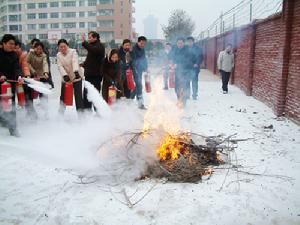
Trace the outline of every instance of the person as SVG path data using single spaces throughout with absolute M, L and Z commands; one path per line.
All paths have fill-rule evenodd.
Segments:
M 82 84 L 82 78 L 79 73 L 79 68 L 78 55 L 75 49 L 73 49 L 69 48 L 69 43 L 64 39 L 60 39 L 58 42 L 58 48 L 59 52 L 57 54 L 57 61 L 58 69 L 62 79 L 61 90 L 61 94 L 60 98 L 61 102 L 60 108 L 60 112 L 63 112 L 65 109 L 64 103 L 65 85 L 68 82 L 73 83 L 74 94 L 75 100 L 76 110 L 80 112 L 83 111 L 84 107 L 83 103 Z
M 109 87 L 113 85 L 114 86 L 116 87 L 117 91 L 117 98 L 120 98 L 123 94 L 124 93 L 122 80 L 121 79 L 121 73 L 120 62 L 119 58 L 118 51 L 117 49 L 112 49 L 106 58 L 105 61 L 103 69 L 103 80 L 102 95 L 105 101 L 108 102 L 109 94 Z
M 185 39 L 183 38 L 179 38 L 178 37 L 176 46 L 172 55 L 172 60 L 175 66 L 175 90 L 177 97 L 178 101 L 177 105 L 181 108 L 185 106 L 189 95 L 190 75 L 190 68 L 192 68 L 194 64 L 194 56 L 188 49 L 186 45 L 185 47 Z
M 231 44 L 227 44 L 225 50 L 219 53 L 217 65 L 221 75 L 222 79 L 222 86 L 223 94 L 228 94 L 228 85 L 230 78 L 231 73 L 234 67 L 234 55 L 232 52 L 232 46 Z
M 49 69 L 46 55 L 43 51 L 44 47 L 42 42 L 36 42 L 33 47 L 33 51 L 30 51 L 27 57 L 27 62 L 29 66 L 30 72 L 30 77 L 41 82 L 45 83 L 49 83 Z M 31 94 L 27 102 L 31 105 L 33 106 L 33 97 Z M 32 113 L 33 111 L 32 119 L 37 119 L 37 114 L 36 116 L 33 110 Z M 46 99 L 43 94 L 40 93 L 39 96 Z
M 133 70 L 132 56 L 131 47 L 131 41 L 128 39 L 124 39 L 122 45 L 119 50 L 120 63 L 121 71 L 121 77 L 123 85 L 124 93 L 124 95 L 128 100 L 131 96 L 131 92 L 128 87 L 127 81 L 126 72 L 128 69 L 132 69 Z
M 5 34 L 2 38 L 2 42 L 3 46 L 0 49 L 0 93 L 2 93 L 2 84 L 8 80 L 17 80 L 20 82 L 22 82 L 19 77 L 22 76 L 22 72 L 19 63 L 18 57 L 15 51 L 15 45 L 16 39 L 13 35 L 9 34 Z M 17 129 L 16 113 L 15 102 L 15 84 L 11 83 L 12 88 L 11 92 L 12 104 L 11 110 L 8 112 L 5 111 L 4 108 L 0 107 L 0 121 L 4 126 L 8 128 L 11 136 L 19 137 L 20 135 Z
M 23 44 L 18 40 L 16 40 L 15 45 L 15 51 L 19 59 L 19 64 L 22 69 L 23 75 L 28 78 L 30 77 L 30 70 L 27 61 L 27 52 L 25 51 L 23 51 Z
M 148 72 L 148 64 L 145 52 L 145 48 L 147 41 L 146 37 L 142 36 L 139 36 L 137 44 L 133 47 L 132 54 L 134 73 L 134 79 L 136 84 L 136 88 L 132 93 L 131 97 L 133 100 L 136 96 L 138 103 L 138 108 L 141 109 L 147 109 L 144 105 L 143 95 L 142 76 L 143 72 Z
M 203 52 L 202 48 L 201 48 L 195 44 L 195 41 L 193 37 L 188 37 L 187 40 L 189 49 L 194 56 L 195 63 L 194 64 L 191 69 L 191 79 L 190 83 L 192 84 L 192 94 L 193 100 L 197 100 L 198 96 L 198 79 L 202 62 L 203 62 Z
M 51 67 L 50 54 L 48 49 L 43 43 L 42 47 L 43 45 L 43 52 L 46 54 L 47 58 L 48 67 L 49 71 L 48 76 L 49 77 L 47 81 L 53 89 L 54 87 L 54 83 L 52 77 L 51 71 Z M 30 45 L 31 43 L 31 49 L 30 47 L 29 52 L 34 51 L 34 46 L 37 42 L 41 42 L 40 39 L 35 38 L 31 40 Z
M 163 78 L 164 82 L 164 86 L 163 88 L 164 90 L 168 90 L 168 86 L 169 86 L 168 84 L 170 71 L 171 61 L 172 45 L 170 43 L 166 43 L 165 48 L 164 55 L 163 59 L 164 57 L 164 64 L 165 68 Z
M 101 84 L 103 77 L 102 72 L 102 68 L 104 60 L 105 54 L 105 49 L 104 45 L 100 42 L 100 35 L 96 32 L 91 30 L 88 34 L 88 42 L 86 41 L 84 36 L 82 36 L 82 46 L 88 51 L 86 59 L 82 65 L 84 69 L 84 72 L 85 80 L 91 83 L 99 92 L 100 94 L 101 88 Z M 92 103 L 88 101 L 87 96 L 87 91 L 88 90 L 84 89 L 84 108 L 87 109 L 92 109 Z

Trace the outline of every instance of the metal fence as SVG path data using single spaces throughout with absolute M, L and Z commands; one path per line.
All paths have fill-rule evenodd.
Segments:
M 283 0 L 243 0 L 237 5 L 225 13 L 221 13 L 220 17 L 215 20 L 207 29 L 201 32 L 198 38 L 200 40 L 211 37 L 221 34 L 230 30 L 250 23 L 254 20 L 263 19 L 275 13 L 282 11 Z

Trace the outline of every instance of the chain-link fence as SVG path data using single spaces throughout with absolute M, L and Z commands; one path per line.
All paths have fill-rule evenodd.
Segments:
M 263 19 L 275 13 L 282 11 L 283 0 L 243 0 L 237 5 L 225 13 L 221 13 L 220 17 L 215 20 L 208 28 L 200 33 L 199 38 L 200 40 L 218 35 L 237 27 L 251 23 L 254 20 Z

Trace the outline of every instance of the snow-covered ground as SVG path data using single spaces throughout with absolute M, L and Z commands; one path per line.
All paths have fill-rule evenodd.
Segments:
M 285 225 L 300 224 L 300 127 L 287 119 L 277 118 L 268 107 L 251 97 L 246 97 L 237 87 L 230 87 L 229 95 L 222 95 L 220 88 L 220 80 L 206 71 L 201 71 L 200 94 L 198 101 L 190 100 L 183 111 L 176 109 L 176 98 L 173 90 L 163 91 L 159 79 L 153 83 L 154 94 L 146 95 L 146 104 L 153 106 L 163 120 L 180 121 L 181 129 L 207 135 L 229 135 L 237 133 L 237 138 L 253 138 L 248 141 L 239 143 L 236 153 L 236 161 L 246 171 L 263 175 L 250 175 L 217 169 L 211 178 L 198 184 L 176 184 L 153 180 L 135 182 L 128 176 L 122 184 L 116 182 L 112 179 L 116 174 L 109 176 L 126 158 L 112 147 L 102 152 L 97 151 L 103 142 L 126 131 L 135 131 L 143 128 L 145 111 L 138 110 L 135 102 L 124 100 L 112 107 L 111 116 L 101 117 L 87 114 L 77 120 L 75 109 L 68 109 L 64 117 L 57 114 L 59 86 L 49 101 L 49 110 L 47 118 L 43 113 L 43 104 L 37 104 L 40 116 L 37 122 L 30 121 L 23 110 L 18 111 L 19 128 L 22 138 L 9 137 L 7 129 L 0 128 L 0 224 L 6 225 L 13 224 L 87 225 L 92 224 L 119 225 L 124 224 L 155 225 L 195 224 L 237 225 L 280 224 Z M 118 176 L 134 175 L 141 172 L 143 165 L 137 163 L 131 171 L 126 171 Z M 124 189 L 134 203 L 145 195 L 142 201 L 130 208 L 120 202 L 126 203 Z M 86 175 L 90 184 L 78 184 L 80 175 Z M 56 66 L 52 66 L 53 74 L 58 74 Z M 272 124 L 274 129 L 263 129 Z M 55 76 L 56 84 L 60 78 Z

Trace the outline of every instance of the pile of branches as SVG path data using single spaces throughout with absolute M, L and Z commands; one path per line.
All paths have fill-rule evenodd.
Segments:
M 142 179 L 149 177 L 150 178 L 164 178 L 171 182 L 197 183 L 202 180 L 202 176 L 207 176 L 210 178 L 213 172 L 213 167 L 224 163 L 228 158 L 228 154 L 236 148 L 235 144 L 239 141 L 232 138 L 233 136 L 228 137 L 216 136 L 207 137 L 191 133 L 182 133 L 171 137 L 175 139 L 180 143 L 181 148 L 180 152 L 182 152 L 177 159 L 173 160 L 169 157 L 165 160 L 160 160 L 154 164 L 149 166 Z M 187 136 L 191 138 L 187 139 L 182 139 L 183 135 L 185 137 Z M 197 139 L 201 139 L 201 143 L 196 143 Z

